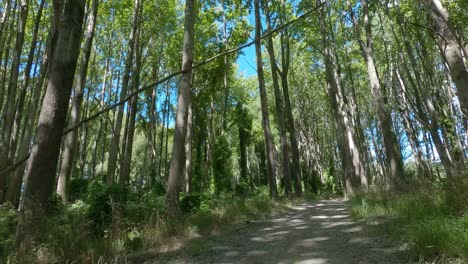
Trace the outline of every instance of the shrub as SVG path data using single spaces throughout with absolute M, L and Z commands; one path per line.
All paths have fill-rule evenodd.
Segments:
M 13 207 L 10 203 L 0 205 L 0 262 L 6 258 L 10 252 L 12 248 L 14 240 L 15 229 L 16 223 L 16 213 Z
M 95 230 L 102 235 L 104 231 L 111 223 L 113 218 L 113 214 L 121 214 L 121 213 L 129 195 L 129 188 L 115 184 L 109 187 L 98 181 L 92 181 L 89 187 L 89 193 L 87 199 L 89 206 L 87 214 L 94 224 Z

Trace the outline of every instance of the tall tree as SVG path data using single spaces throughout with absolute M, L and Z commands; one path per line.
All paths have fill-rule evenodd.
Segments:
M 85 0 L 72 0 L 66 1 L 54 0 L 54 19 L 59 21 L 56 33 L 57 42 L 53 47 L 50 72 L 47 89 L 39 118 L 35 142 L 31 154 L 31 160 L 26 173 L 26 183 L 18 218 L 17 230 L 15 240 L 15 248 L 29 250 L 32 244 L 40 235 L 39 229 L 42 218 L 48 209 L 53 190 L 63 131 L 65 127 L 67 110 L 73 83 L 73 79 L 79 54 L 85 4 Z
M 21 57 L 24 42 L 26 25 L 27 21 L 29 6 L 29 0 L 21 0 L 20 5 L 20 18 L 17 24 L 16 39 L 13 54 L 13 58 L 8 82 L 6 103 L 3 110 L 1 130 L 0 153 L 0 158 L 3 162 L 0 162 L 0 170 L 4 170 L 10 164 L 13 157 L 10 156 L 11 138 L 15 114 L 17 93 L 18 79 L 20 69 Z M 3 201 L 6 191 L 7 181 L 6 176 L 0 176 L 0 202 Z M 0 100 L 4 100 L 1 97 Z M 6 166 L 1 165 L 6 164 Z
M 422 0 L 428 11 L 429 15 L 433 22 L 434 28 L 437 33 L 439 49 L 442 55 L 447 62 L 454 82 L 456 84 L 461 107 L 466 119 L 468 115 L 468 70 L 463 60 L 462 51 L 464 47 L 459 45 L 457 41 L 453 26 L 451 24 L 449 14 L 448 12 L 440 0 Z
M 174 219 L 180 219 L 181 214 L 179 204 L 179 188 L 180 178 L 183 173 L 185 165 L 185 142 L 187 127 L 188 110 L 191 98 L 191 86 L 194 43 L 195 9 L 195 0 L 186 0 L 185 9 L 184 34 L 182 64 L 182 74 L 179 82 L 179 86 L 176 116 L 175 131 L 173 143 L 172 154 L 166 191 L 166 208 L 169 216 Z
M 120 100 L 122 100 L 126 97 L 130 79 L 130 74 L 132 66 L 134 55 L 134 44 L 137 30 L 137 26 L 139 13 L 139 0 L 134 0 L 133 13 L 132 15 L 131 30 L 127 46 L 127 51 L 125 54 L 125 61 L 121 87 L 120 92 Z M 107 185 L 110 185 L 114 183 L 115 173 L 117 166 L 117 161 L 119 150 L 122 126 L 123 120 L 124 108 L 125 104 L 121 104 L 117 110 L 117 114 L 110 145 L 108 164 L 106 182 Z
M 270 196 L 275 198 L 278 196 L 276 178 L 276 174 L 274 168 L 273 140 L 271 132 L 267 97 L 265 85 L 265 81 L 263 67 L 263 63 L 261 49 L 261 28 L 260 5 L 260 0 L 254 0 L 255 18 L 255 45 L 257 68 L 257 72 L 260 95 L 261 104 L 262 120 L 262 127 L 263 127 L 267 164 L 267 176 L 269 184 L 270 190 Z
M 348 6 L 355 33 L 355 35 L 360 47 L 362 55 L 365 60 L 367 66 L 367 70 L 371 91 L 374 98 L 374 106 L 377 113 L 380 128 L 382 132 L 386 158 L 389 167 L 391 180 L 390 184 L 399 184 L 400 180 L 404 175 L 404 170 L 402 157 L 400 152 L 398 140 L 394 129 L 391 116 L 388 109 L 386 107 L 385 101 L 374 57 L 373 43 L 373 39 L 371 27 L 371 22 L 369 14 L 368 0 L 360 0 L 360 8 L 362 11 L 362 16 L 360 20 L 363 24 L 365 35 L 363 40 L 361 36 L 361 30 L 358 25 L 355 18 L 353 9 L 349 0 L 348 1 Z
M 267 38 L 267 48 L 270 60 L 270 63 L 272 78 L 275 100 L 275 106 L 281 145 L 282 159 L 283 175 L 285 192 L 286 196 L 289 196 L 292 190 L 291 183 L 291 171 L 289 151 L 289 147 L 287 138 L 287 134 L 285 126 L 285 116 L 283 108 L 283 100 L 279 85 L 277 66 L 272 35 Z M 266 18 L 266 22 L 267 32 L 271 33 L 271 15 L 268 7 L 268 3 L 264 3 L 264 9 Z
M 81 111 L 83 98 L 83 93 L 86 82 L 89 62 L 92 48 L 99 2 L 98 0 L 93 0 L 88 19 L 85 35 L 85 41 L 83 47 L 79 69 L 79 74 L 75 82 L 75 87 L 72 102 L 72 107 L 68 123 L 69 127 L 73 127 L 80 122 Z M 63 153 L 63 158 L 58 179 L 57 192 L 61 197 L 64 202 L 68 202 L 68 196 L 69 182 L 71 177 L 75 156 L 78 139 L 78 129 L 74 129 L 66 135 L 64 142 L 65 146 Z

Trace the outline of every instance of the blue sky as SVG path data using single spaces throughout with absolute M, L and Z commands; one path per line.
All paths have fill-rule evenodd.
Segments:
M 238 74 L 247 77 L 253 76 L 257 74 L 256 69 L 256 61 L 255 46 L 253 45 L 248 47 L 243 50 L 243 54 L 240 54 L 236 62 L 239 67 L 238 70 Z
M 257 74 L 256 69 L 256 62 L 255 45 L 252 45 L 242 50 L 236 62 L 239 67 L 238 70 L 238 75 L 243 75 L 241 76 L 248 77 L 253 76 Z M 254 15 L 253 10 L 250 10 L 248 17 L 247 15 L 248 20 L 251 25 L 255 25 L 255 19 Z M 253 40 L 255 35 L 255 30 L 252 30 L 251 34 L 250 32 L 250 37 L 247 41 L 249 42 Z

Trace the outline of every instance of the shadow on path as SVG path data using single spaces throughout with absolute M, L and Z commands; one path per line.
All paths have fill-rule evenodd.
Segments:
M 401 258 L 402 254 L 391 240 L 375 231 L 375 226 L 369 226 L 362 222 L 353 221 L 350 216 L 347 205 L 341 200 L 325 200 L 311 203 L 305 203 L 295 207 L 285 214 L 263 222 L 255 223 L 229 233 L 213 237 L 201 238 L 188 243 L 185 248 L 175 252 L 160 254 L 150 261 L 144 263 L 179 263 L 183 264 L 196 263 L 218 263 L 222 264 L 237 263 L 272 263 L 276 264 L 303 263 L 313 264 L 374 263 L 383 264 L 408 263 Z M 197 250 L 190 249 L 192 242 L 202 246 Z

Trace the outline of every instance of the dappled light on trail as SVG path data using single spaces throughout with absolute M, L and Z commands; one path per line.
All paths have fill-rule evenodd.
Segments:
M 145 263 L 221 263 L 225 264 L 244 263 L 268 263 L 283 264 L 296 263 L 319 264 L 352 263 L 402 263 L 402 254 L 396 244 L 387 238 L 376 234 L 374 226 L 369 226 L 362 222 L 353 221 L 349 215 L 347 206 L 342 200 L 331 200 L 312 203 L 305 203 L 294 207 L 289 211 L 270 220 L 252 223 L 248 224 L 228 233 L 217 236 L 201 238 L 191 241 L 182 250 L 157 255 Z M 195 247 L 192 245 L 204 245 Z

